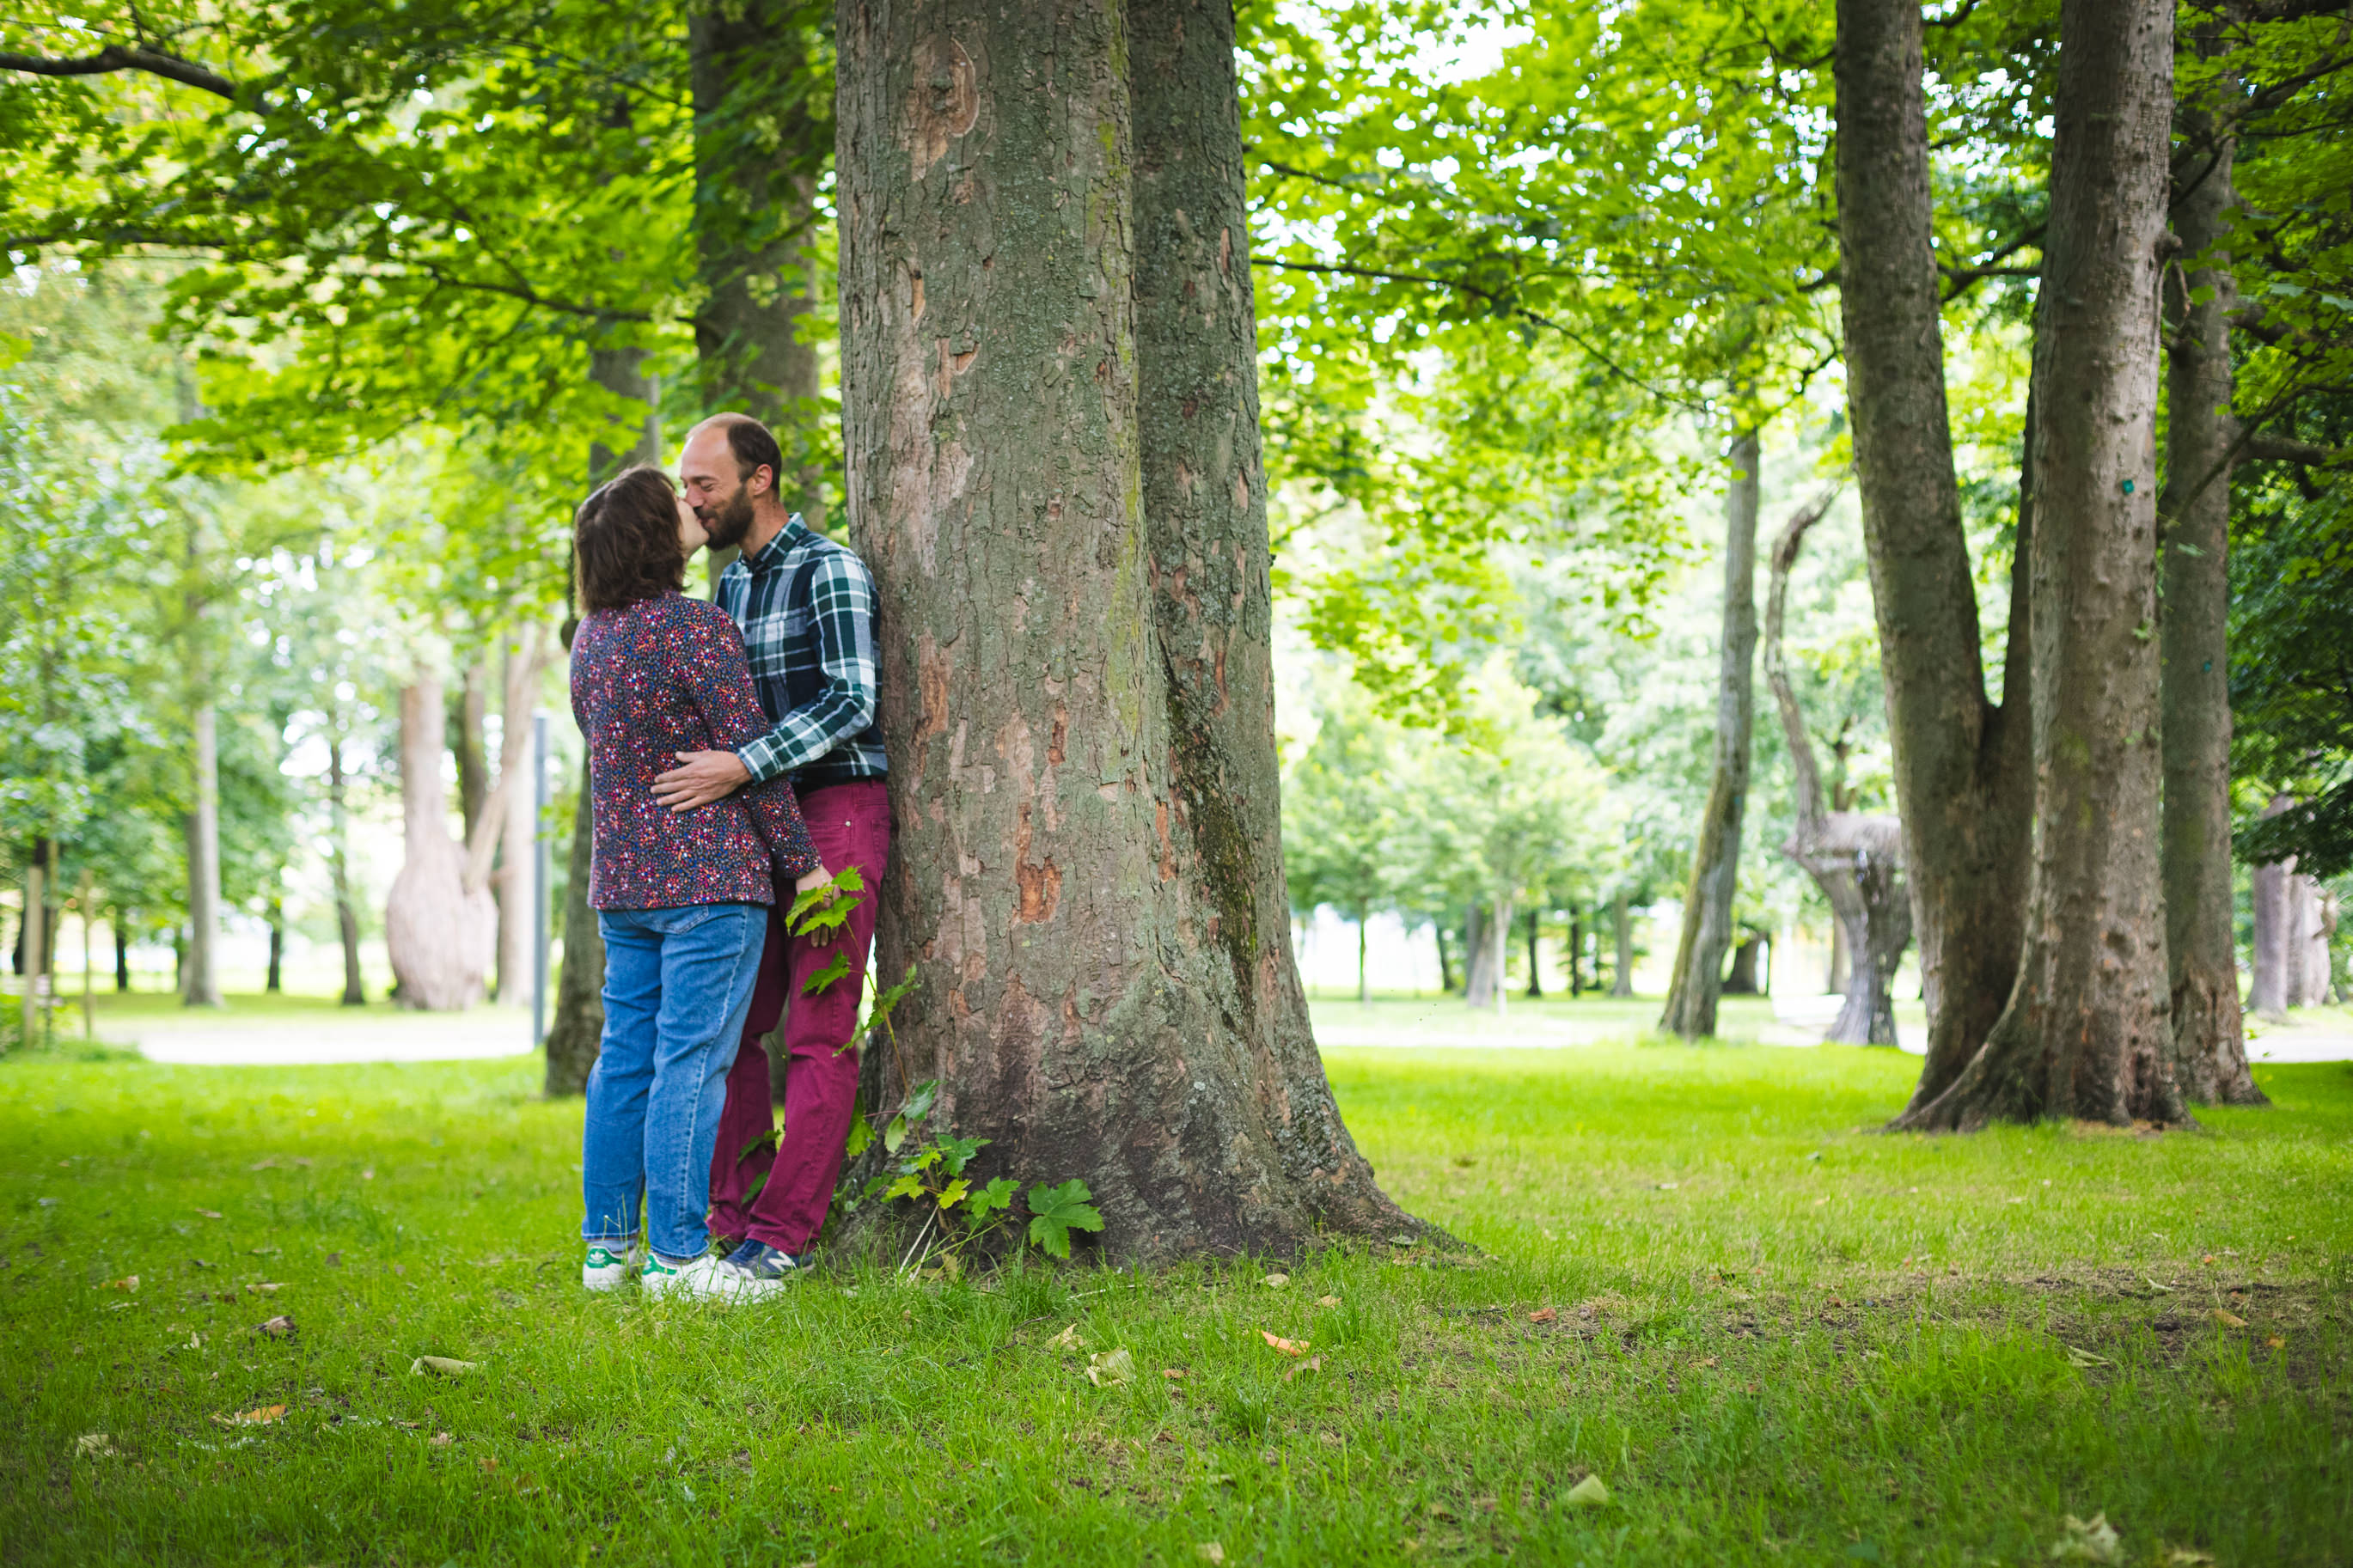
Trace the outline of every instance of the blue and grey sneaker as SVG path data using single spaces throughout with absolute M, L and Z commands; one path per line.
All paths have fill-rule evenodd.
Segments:
M 766 1294 L 814 1271 L 814 1255 L 807 1252 L 797 1256 L 754 1239 L 748 1239 L 724 1260 L 722 1267 L 741 1282 L 740 1293 L 747 1297 Z
M 608 1291 L 620 1288 L 629 1274 L 631 1243 L 608 1241 L 588 1244 L 583 1267 L 582 1281 L 585 1289 L 594 1291 Z

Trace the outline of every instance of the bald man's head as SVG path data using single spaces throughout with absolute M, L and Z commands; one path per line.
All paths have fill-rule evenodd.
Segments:
M 691 429 L 681 457 L 681 479 L 688 500 L 715 547 L 742 547 L 755 533 L 754 547 L 783 528 L 787 514 L 778 492 L 783 457 L 773 433 L 760 421 L 738 413 L 724 413 L 705 419 Z

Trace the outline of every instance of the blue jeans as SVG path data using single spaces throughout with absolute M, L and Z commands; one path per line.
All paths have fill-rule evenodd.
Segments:
M 587 1082 L 584 1152 L 585 1240 L 625 1245 L 636 1234 L 640 1196 L 645 1198 L 647 1240 L 654 1252 L 672 1260 L 699 1257 L 706 1247 L 709 1176 L 726 1081 L 754 990 L 770 911 L 763 905 L 729 903 L 599 912 L 606 951 L 601 1052 Z

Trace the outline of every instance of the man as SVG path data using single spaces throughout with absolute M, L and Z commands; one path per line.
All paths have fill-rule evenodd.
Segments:
M 814 939 L 786 935 L 783 903 L 771 915 L 757 987 L 728 1084 L 711 1181 L 712 1234 L 740 1240 L 724 1262 L 744 1289 L 759 1292 L 803 1273 L 839 1175 L 859 1079 L 859 1056 L 850 1050 L 891 837 L 885 754 L 875 716 L 877 681 L 871 575 L 855 553 L 811 531 L 777 496 L 784 459 L 772 432 L 752 417 L 727 413 L 691 430 L 681 461 L 685 495 L 714 547 L 739 546 L 743 553 L 723 572 L 713 597 L 742 628 L 759 700 L 774 728 L 735 752 L 678 752 L 679 767 L 659 776 L 656 796 L 674 811 L 693 811 L 752 782 L 790 775 L 809 833 L 828 870 L 858 869 L 866 888 L 842 925 Z M 761 1041 L 783 1012 L 786 1017 L 786 1127 L 772 1161 L 758 1151 L 773 1128 L 768 1058 Z M 839 956 L 848 971 L 809 995 L 803 989 Z M 766 1183 L 748 1200 L 746 1194 L 765 1169 Z

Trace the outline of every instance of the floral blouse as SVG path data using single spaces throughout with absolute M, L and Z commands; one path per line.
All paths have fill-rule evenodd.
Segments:
M 774 904 L 778 889 L 769 864 L 773 858 L 785 888 L 819 864 L 786 777 L 744 787 L 722 801 L 684 813 L 672 812 L 653 795 L 655 776 L 674 767 L 679 751 L 734 750 L 772 728 L 757 701 L 739 628 L 717 605 L 674 592 L 617 610 L 594 610 L 578 625 L 570 666 L 573 710 L 588 744 L 595 833 L 588 902 L 596 909 L 653 909 L 726 902 Z

